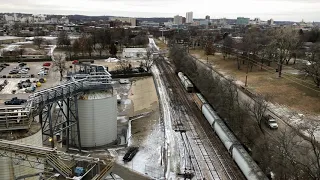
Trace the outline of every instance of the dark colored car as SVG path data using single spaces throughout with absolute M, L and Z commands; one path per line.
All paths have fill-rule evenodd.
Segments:
M 28 101 L 25 99 L 19 99 L 16 97 L 12 98 L 11 100 L 7 101 L 5 101 L 5 105 L 22 105 L 20 104 L 24 103 Z
M 123 160 L 124 162 L 128 162 L 131 161 L 138 151 L 139 149 L 139 147 L 130 147 L 125 155 L 124 154 Z
M 5 63 L 2 65 L 9 66 L 11 66 L 9 65 L 11 64 Z
M 20 63 L 19 66 L 22 67 L 28 65 L 25 63 Z

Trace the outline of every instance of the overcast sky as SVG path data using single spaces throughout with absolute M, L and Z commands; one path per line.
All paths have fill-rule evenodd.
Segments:
M 187 11 L 194 11 L 194 18 L 203 18 L 207 15 L 209 15 L 213 18 L 220 18 L 224 17 L 229 18 L 234 18 L 241 16 L 253 18 L 258 17 L 264 20 L 272 18 L 275 20 L 283 20 L 300 21 L 303 19 L 306 21 L 320 21 L 320 0 L 0 0 L 0 12 L 20 12 L 38 14 L 64 14 L 101 15 L 126 16 L 137 17 L 172 17 L 178 14 L 184 16 Z

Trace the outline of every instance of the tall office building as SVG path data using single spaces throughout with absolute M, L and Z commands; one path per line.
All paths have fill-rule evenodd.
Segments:
M 248 25 L 250 20 L 250 18 L 238 17 L 237 18 L 236 24 L 239 25 Z
M 187 12 L 186 15 L 186 23 L 192 23 L 193 21 L 193 12 Z
M 211 16 L 207 15 L 205 16 L 205 20 L 210 21 L 210 17 Z
M 175 17 L 174 15 L 174 19 L 173 23 L 177 25 L 178 25 L 182 24 L 183 18 L 182 16 L 176 15 Z

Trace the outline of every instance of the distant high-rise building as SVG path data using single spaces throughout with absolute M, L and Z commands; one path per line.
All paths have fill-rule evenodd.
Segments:
M 186 17 L 182 17 L 182 24 L 185 24 L 186 22 Z
M 268 20 L 268 25 L 274 25 L 274 21 L 275 20 L 272 19 Z
M 260 24 L 261 22 L 260 18 L 255 18 L 254 20 L 255 24 Z
M 210 17 L 211 16 L 207 15 L 205 17 L 206 20 L 210 21 Z
M 236 24 L 239 25 L 248 25 L 250 21 L 250 18 L 238 17 L 237 20 Z
M 186 15 L 186 23 L 192 23 L 193 21 L 193 12 L 187 12 Z
M 183 18 L 182 16 L 177 15 L 173 17 L 175 18 L 174 19 L 173 23 L 178 25 L 182 24 Z

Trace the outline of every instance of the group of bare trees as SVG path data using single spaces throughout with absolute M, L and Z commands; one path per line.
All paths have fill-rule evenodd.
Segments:
M 96 56 L 98 53 L 101 58 L 104 55 L 109 55 L 116 56 L 118 49 L 122 50 L 122 47 L 145 47 L 146 44 L 148 44 L 148 40 L 146 32 L 142 31 L 138 31 L 136 32 L 129 29 L 118 28 L 114 29 L 96 29 L 86 33 L 84 33 L 77 39 L 72 42 L 71 41 L 67 33 L 63 31 L 59 33 L 58 39 L 58 43 L 57 41 L 58 46 L 63 47 L 67 50 L 69 54 L 69 58 L 73 57 L 77 57 L 82 56 L 80 57 L 90 56 L 88 57 Z
M 298 130 L 292 129 L 288 129 L 281 131 L 279 136 L 267 134 L 263 125 L 268 108 L 268 104 L 265 97 L 260 96 L 256 96 L 253 101 L 247 101 L 239 97 L 236 85 L 231 81 L 226 80 L 217 75 L 215 71 L 193 58 L 187 53 L 186 48 L 178 44 L 171 44 L 170 53 L 170 57 L 175 65 L 177 71 L 182 71 L 187 75 L 201 92 L 219 115 L 246 147 L 250 147 L 252 155 L 262 169 L 267 174 L 274 172 L 276 179 L 312 179 L 316 180 L 320 179 L 320 153 L 319 144 L 315 139 L 315 134 L 313 130 L 308 131 L 310 138 L 302 138 Z
M 261 70 L 266 62 L 266 66 L 271 66 L 271 63 L 276 63 L 277 67 L 278 76 L 281 77 L 283 72 L 283 65 L 296 64 L 297 58 L 308 60 L 310 62 L 305 66 L 302 69 L 306 71 L 308 75 L 312 77 L 317 87 L 320 87 L 320 80 L 319 75 L 320 69 L 318 52 L 320 40 L 320 31 L 316 28 L 309 32 L 305 32 L 297 30 L 291 27 L 283 27 L 275 29 L 263 30 L 253 27 L 248 29 L 243 36 L 241 41 L 235 41 L 229 36 L 224 37 L 222 41 L 220 50 L 223 54 L 224 58 L 231 54 L 236 55 L 238 62 L 238 70 L 241 66 L 240 59 L 249 67 L 252 72 L 252 66 L 261 66 Z M 313 43 L 310 48 L 306 48 L 303 46 L 306 41 Z
M 303 66 L 303 70 L 309 75 L 311 76 L 314 82 L 319 89 L 320 87 L 320 44 L 317 43 L 312 46 L 307 54 L 308 64 L 307 64 Z

